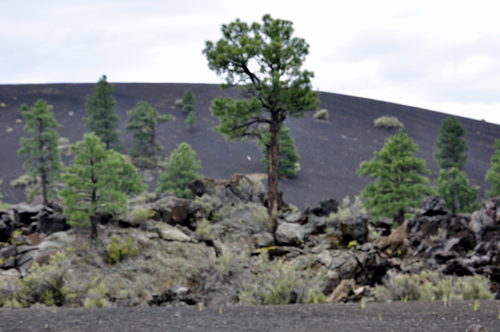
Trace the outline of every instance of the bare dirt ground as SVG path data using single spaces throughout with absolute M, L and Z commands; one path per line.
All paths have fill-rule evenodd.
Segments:
M 0 331 L 58 331 L 62 332 L 89 331 L 97 332 L 154 331 L 270 331 L 276 332 L 315 331 L 357 332 L 368 331 L 429 331 L 450 332 L 465 331 L 471 324 L 479 324 L 487 328 L 489 332 L 500 331 L 500 301 L 480 301 L 478 310 L 474 311 L 475 301 L 452 302 L 447 308 L 441 300 L 433 302 L 383 303 L 368 303 L 364 310 L 359 303 L 327 305 L 295 305 L 248 307 L 206 308 L 200 311 L 199 307 L 79 309 L 62 308 L 24 309 L 0 309 Z

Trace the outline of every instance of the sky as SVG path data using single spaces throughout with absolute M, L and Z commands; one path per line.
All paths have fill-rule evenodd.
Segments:
M 222 79 L 209 69 L 203 51 L 206 40 L 215 42 L 221 38 L 221 26 L 238 18 L 246 22 L 260 22 L 264 14 L 293 22 L 295 36 L 305 39 L 310 48 L 303 68 L 314 72 L 313 87 L 317 90 L 393 102 L 500 124 L 500 33 L 496 0 L 450 1 L 445 0 L 393 1 L 380 0 L 376 1 L 258 0 L 247 1 L 225 0 L 186 0 L 182 1 L 160 0 L 84 0 L 8 0 L 0 2 L 0 84 L 45 83 L 95 83 L 104 73 L 110 82 L 149 82 L 222 83 Z

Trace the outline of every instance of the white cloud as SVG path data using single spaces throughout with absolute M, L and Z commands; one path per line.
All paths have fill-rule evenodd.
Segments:
M 264 13 L 294 22 L 295 35 L 306 39 L 310 46 L 310 53 L 304 67 L 315 72 L 314 85 L 321 90 L 389 101 L 477 118 L 481 109 L 486 119 L 500 124 L 499 102 L 500 66 L 499 29 L 495 1 L 476 1 L 472 3 L 422 0 L 414 3 L 387 0 L 373 1 L 332 1 L 327 3 L 319 0 L 300 1 L 254 0 L 251 4 L 226 0 L 191 0 L 182 2 L 170 0 L 89 0 L 82 2 L 59 0 L 36 1 L 19 0 L 0 2 L 0 42 L 2 46 L 0 61 L 1 83 L 95 82 L 103 73 L 112 81 L 129 82 L 185 82 L 220 83 L 220 79 L 208 69 L 202 51 L 205 41 L 220 39 L 220 26 L 238 17 L 247 22 L 259 21 Z

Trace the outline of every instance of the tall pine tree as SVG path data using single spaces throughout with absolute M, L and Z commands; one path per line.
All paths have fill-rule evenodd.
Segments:
M 23 164 L 23 168 L 28 170 L 28 174 L 34 181 L 37 185 L 28 195 L 27 200 L 31 201 L 36 194 L 41 193 L 43 204 L 47 204 L 49 198 L 57 198 L 56 188 L 58 179 L 60 181 L 61 174 L 64 169 L 58 147 L 59 134 L 54 129 L 62 126 L 54 119 L 54 114 L 49 108 L 46 102 L 40 99 L 29 110 L 26 104 L 21 105 L 21 113 L 24 118 L 26 124 L 24 130 L 31 134 L 31 138 L 21 138 L 21 147 L 18 151 L 18 156 L 29 155 L 30 159 Z
M 105 145 L 107 149 L 114 147 L 116 148 L 120 140 L 120 135 L 117 129 L 119 124 L 120 117 L 116 113 L 116 102 L 113 96 L 112 97 L 113 87 L 107 82 L 107 78 L 104 74 L 98 82 L 94 89 L 93 95 L 87 95 L 87 104 L 86 102 L 87 117 L 83 119 L 86 123 L 86 128 L 88 132 L 94 132 L 101 140 Z
M 97 226 L 100 213 L 123 213 L 127 211 L 127 198 L 129 192 L 141 192 L 141 188 L 145 188 L 140 177 L 132 166 L 127 164 L 124 157 L 113 150 L 106 150 L 104 145 L 95 133 L 85 133 L 83 139 L 70 147 L 75 155 L 74 164 L 68 167 L 63 177 L 66 187 L 61 191 L 61 195 L 64 199 L 64 212 L 68 219 L 69 224 L 77 226 L 91 225 L 91 239 L 94 240 L 98 238 Z
M 465 172 L 455 167 L 450 168 L 452 169 L 441 169 L 438 180 L 438 195 L 446 201 L 448 207 L 453 213 L 470 212 L 470 213 L 481 208 L 477 201 L 478 195 L 478 189 L 475 187 L 469 188 L 469 182 Z
M 153 165 L 156 165 L 156 161 L 157 151 L 161 149 L 161 145 L 157 143 L 157 128 L 159 124 L 174 120 L 174 118 L 171 114 L 160 115 L 158 111 L 146 102 L 140 101 L 137 106 L 127 112 L 128 117 L 128 121 L 126 126 L 126 130 L 132 133 L 133 141 L 133 149 L 131 153 L 132 157 L 142 157 L 151 158 L 153 161 Z
M 491 197 L 500 196 L 500 139 L 496 139 L 495 142 L 496 151 L 495 152 L 491 159 L 491 168 L 487 171 L 486 175 L 485 180 L 490 183 L 492 189 L 486 192 L 486 196 Z
M 467 156 L 463 153 L 468 150 L 467 144 L 462 138 L 465 134 L 465 130 L 460 122 L 453 116 L 444 120 L 440 129 L 440 133 L 438 137 L 437 146 L 437 151 L 434 156 L 441 169 L 448 169 L 454 167 L 462 170 L 467 161 Z
M 192 194 L 189 188 L 189 183 L 194 180 L 202 177 L 197 173 L 202 168 L 199 160 L 196 160 L 196 152 L 192 149 L 188 143 L 183 142 L 171 153 L 170 157 L 166 159 L 164 167 L 166 172 L 161 172 L 159 175 L 157 187 L 157 192 L 162 193 L 168 191 L 173 191 L 177 197 L 191 198 Z
M 383 147 L 379 152 L 375 152 L 373 158 L 369 161 L 362 162 L 358 170 L 358 174 L 362 176 L 369 176 L 375 178 L 375 182 L 368 185 L 362 193 L 361 197 L 365 199 L 363 206 L 369 209 L 375 220 L 383 216 L 394 218 L 401 225 L 404 221 L 406 212 L 412 207 L 416 207 L 420 206 L 423 195 L 433 193 L 432 189 L 428 188 L 425 184 L 429 183 L 429 179 L 421 174 L 430 174 L 430 172 L 426 167 L 425 160 L 413 156 L 418 150 L 418 146 L 407 134 L 400 130 L 399 133 L 387 138 Z

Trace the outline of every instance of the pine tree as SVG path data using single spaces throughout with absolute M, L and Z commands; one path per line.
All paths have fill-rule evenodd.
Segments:
M 486 192 L 486 196 L 491 197 L 500 196 L 500 139 L 495 140 L 496 153 L 492 156 L 491 161 L 491 168 L 487 171 L 486 175 L 485 180 L 490 183 L 492 189 Z
M 196 116 L 193 111 L 190 111 L 185 121 L 188 128 L 192 128 L 196 126 L 197 124 Z
M 21 138 L 20 143 L 21 147 L 18 151 L 18 156 L 29 155 L 30 159 L 23 164 L 23 168 L 28 170 L 28 174 L 31 179 L 37 179 L 35 188 L 29 193 L 27 198 L 28 202 L 32 200 L 35 195 L 41 191 L 43 204 L 47 204 L 49 198 L 57 198 L 56 186 L 58 181 L 64 168 L 58 148 L 58 144 L 59 134 L 53 129 L 60 127 L 46 102 L 40 98 L 29 111 L 26 104 L 21 105 L 21 113 L 24 118 L 26 124 L 24 130 L 33 136 L 29 138 Z
M 132 166 L 128 164 L 123 156 L 112 150 L 107 150 L 97 135 L 93 133 L 85 133 L 83 139 L 70 147 L 75 155 L 74 164 L 68 167 L 63 177 L 66 187 L 61 191 L 61 195 L 64 199 L 64 212 L 68 219 L 69 224 L 77 226 L 91 225 L 91 239 L 96 240 L 98 235 L 97 231 L 98 217 L 100 213 L 125 213 L 127 209 L 127 191 L 139 191 L 142 185 L 142 181 Z M 127 179 L 123 178 L 126 173 Z M 137 183 L 129 183 L 134 181 Z
M 107 149 L 115 147 L 120 140 L 120 135 L 117 129 L 119 124 L 120 117 L 116 113 L 116 101 L 112 95 L 113 87 L 106 81 L 107 77 L 103 75 L 98 82 L 94 89 L 93 95 L 87 95 L 87 105 L 86 103 L 87 117 L 83 119 L 86 123 L 86 128 L 88 132 L 94 132 L 101 140 L 105 145 Z
M 279 135 L 280 139 L 279 152 L 278 174 L 282 176 L 290 176 L 288 177 L 296 176 L 296 164 L 300 158 L 300 157 L 295 147 L 295 141 L 291 135 L 288 127 L 284 123 L 280 131 Z M 270 135 L 268 131 L 266 131 L 263 136 L 263 139 L 257 143 L 262 149 L 261 150 L 264 156 L 263 161 L 266 172 L 269 172 L 268 147 L 270 140 Z
M 126 126 L 126 130 L 132 133 L 133 139 L 133 149 L 131 153 L 132 157 L 142 157 L 151 158 L 153 161 L 153 165 L 156 165 L 157 150 L 162 149 L 161 145 L 157 143 L 157 128 L 159 124 L 175 120 L 171 114 L 159 115 L 158 111 L 146 102 L 140 101 L 137 106 L 127 112 L 128 117 L 128 121 Z
M 437 146 L 438 150 L 434 155 L 441 169 L 446 169 L 454 167 L 462 170 L 467 161 L 467 156 L 463 153 L 468 150 L 467 144 L 462 138 L 465 134 L 465 130 L 460 122 L 453 116 L 444 120 L 440 129 L 440 133 L 438 137 Z
M 248 24 L 237 19 L 231 23 L 222 25 L 222 38 L 216 42 L 208 41 L 203 52 L 207 57 L 209 68 L 225 78 L 224 88 L 237 86 L 239 93 L 238 99 L 216 97 L 211 104 L 211 113 L 220 119 L 220 124 L 214 129 L 230 140 L 243 140 L 249 138 L 262 139 L 264 127 L 271 134 L 268 151 L 269 168 L 268 177 L 268 215 L 273 216 L 277 207 L 278 191 L 279 145 L 279 134 L 282 124 L 288 117 L 299 118 L 303 116 L 305 111 L 318 109 L 319 103 L 318 93 L 313 91 L 311 80 L 314 75 L 311 71 L 304 70 L 302 66 L 308 53 L 309 46 L 303 38 L 294 37 L 293 22 L 274 18 L 269 15 L 263 15 L 262 23 L 256 22 Z M 277 229 L 277 219 L 273 217 L 273 230 Z
M 469 183 L 465 172 L 453 166 L 450 170 L 441 169 L 438 180 L 438 195 L 446 201 L 448 207 L 453 213 L 472 212 L 481 208 L 477 201 L 478 195 L 478 188 L 469 188 Z
M 190 112 L 194 109 L 195 105 L 195 101 L 196 102 L 193 94 L 189 89 L 185 94 L 182 101 L 184 111 Z
M 362 176 L 370 176 L 375 178 L 375 182 L 367 185 L 361 196 L 365 199 L 364 207 L 369 209 L 375 220 L 383 216 L 394 218 L 400 224 L 404 223 L 405 214 L 409 208 L 420 206 L 423 194 L 433 194 L 432 190 L 425 185 L 430 182 L 428 178 L 419 174 L 430 174 L 424 159 L 413 157 L 418 150 L 418 145 L 400 129 L 399 133 L 392 136 L 386 139 L 384 146 L 379 152 L 375 152 L 373 158 L 369 161 L 362 162 L 358 170 L 358 174 Z
M 193 197 L 189 188 L 189 183 L 194 180 L 202 177 L 197 173 L 202 168 L 199 160 L 196 160 L 196 152 L 192 149 L 188 143 L 182 142 L 171 154 L 169 158 L 166 158 L 164 167 L 166 171 L 160 173 L 157 186 L 157 192 L 162 193 L 168 191 L 173 191 L 177 197 L 189 198 Z

